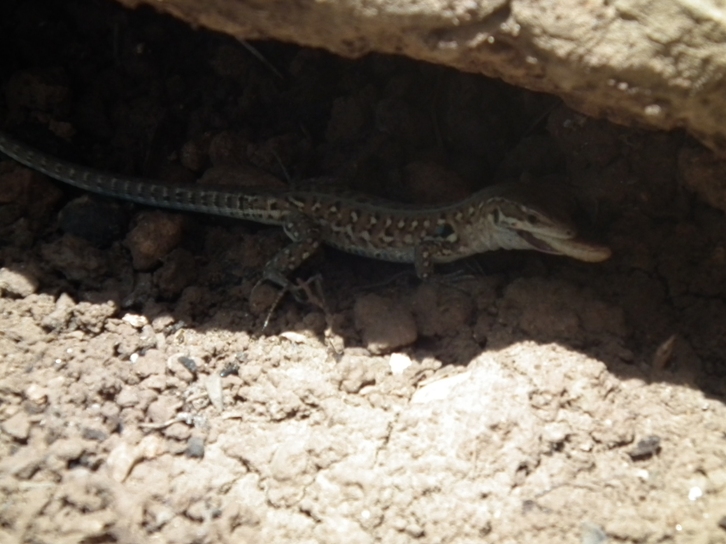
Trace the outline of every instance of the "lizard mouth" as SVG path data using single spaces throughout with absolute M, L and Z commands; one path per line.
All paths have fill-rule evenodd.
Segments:
M 518 230 L 517 234 L 531 246 L 535 250 L 549 254 L 562 255 L 568 256 L 575 259 L 587 262 L 600 262 L 608 259 L 612 254 L 611 250 L 607 247 L 573 238 L 568 239 L 547 237 L 543 235 L 535 235 L 531 232 Z
M 536 236 L 530 232 L 521 230 L 516 230 L 517 234 L 537 251 L 554 254 L 560 254 L 560 252 L 555 249 L 543 239 Z

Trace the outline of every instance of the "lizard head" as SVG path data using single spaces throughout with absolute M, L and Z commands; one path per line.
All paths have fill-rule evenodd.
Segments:
M 601 262 L 611 257 L 611 250 L 606 247 L 578 239 L 576 226 L 560 212 L 540 205 L 525 203 L 520 199 L 500 197 L 489 200 L 488 219 L 494 229 L 500 231 L 500 239 L 508 239 L 513 249 L 530 249 L 551 254 L 568 256 L 585 262 Z

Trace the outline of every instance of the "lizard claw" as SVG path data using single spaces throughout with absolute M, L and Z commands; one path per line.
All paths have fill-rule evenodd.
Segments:
M 288 281 L 282 287 L 276 299 L 270 308 L 263 325 L 262 330 L 266 329 L 270 321 L 273 314 L 286 294 L 292 295 L 296 302 L 311 304 L 321 309 L 327 316 L 328 312 L 322 288 L 322 277 L 319 273 L 305 280 L 297 279 L 296 285 Z M 260 282 L 264 281 L 264 277 L 261 281 Z

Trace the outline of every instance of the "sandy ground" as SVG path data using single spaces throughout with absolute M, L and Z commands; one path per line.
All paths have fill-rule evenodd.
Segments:
M 726 543 L 726 410 L 723 403 L 726 350 L 726 218 L 697 200 L 685 188 L 713 177 L 719 164 L 685 135 L 642 132 L 582 117 L 548 96 L 532 94 L 488 80 L 398 58 L 376 57 L 351 61 L 279 44 L 253 44 L 265 62 L 225 37 L 199 33 L 147 11 L 126 12 L 106 2 L 8 2 L 0 8 L 2 121 L 6 131 L 58 157 L 108 171 L 165 180 L 274 185 L 305 183 L 306 178 L 419 204 L 455 200 L 489 183 L 523 176 L 568 202 L 588 237 L 610 245 L 615 255 L 606 263 L 588 264 L 531 252 L 492 253 L 441 268 L 438 279 L 421 284 L 406 267 L 326 251 L 299 270 L 299 278 L 320 273 L 329 311 L 284 298 L 262 329 L 278 291 L 271 285 L 256 286 L 263 264 L 287 242 L 280 229 L 192 214 L 176 214 L 83 195 L 9 161 L 0 162 L 0 495 L 0 543 L 474 542 L 501 543 Z

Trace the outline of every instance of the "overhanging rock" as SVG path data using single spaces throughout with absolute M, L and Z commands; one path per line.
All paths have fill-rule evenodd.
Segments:
M 189 22 L 244 39 L 274 39 L 327 49 L 343 56 L 356 57 L 371 52 L 395 53 L 472 72 L 483 73 L 532 90 L 554 93 L 579 111 L 618 122 L 665 129 L 682 127 L 725 158 L 726 153 L 726 4 L 713 0 L 556 0 L 545 2 L 533 0 L 258 0 L 119 0 L 130 7 L 145 3 Z

